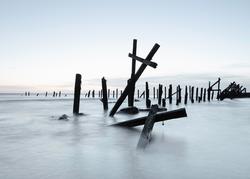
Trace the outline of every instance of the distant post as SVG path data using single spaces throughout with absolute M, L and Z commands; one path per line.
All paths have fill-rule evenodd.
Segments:
M 172 84 L 170 84 L 169 87 L 168 97 L 169 99 L 169 104 L 172 104 Z
M 162 99 L 162 94 L 163 92 L 162 87 L 164 87 L 160 84 L 159 83 L 158 96 L 158 105 L 161 105 Z
M 80 74 L 76 74 L 75 83 L 74 93 L 74 97 L 73 112 L 75 114 L 79 114 L 80 97 L 81 93 L 81 76 Z

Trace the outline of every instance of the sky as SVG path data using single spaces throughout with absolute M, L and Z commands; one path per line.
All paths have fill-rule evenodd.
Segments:
M 104 76 L 108 79 L 126 79 L 130 76 L 131 68 L 131 59 L 127 56 L 132 50 L 133 38 L 138 40 L 137 55 L 144 58 L 156 42 L 161 46 L 152 60 L 158 64 L 157 69 L 148 67 L 141 77 L 162 77 L 185 76 L 194 76 L 200 78 L 206 74 L 210 76 L 236 76 L 245 80 L 249 77 L 250 62 L 250 0 L 122 0 L 88 0 L 0 0 L 0 92 L 15 91 L 31 88 L 42 90 L 71 87 L 76 73 L 81 73 L 84 80 L 88 81 L 100 79 Z

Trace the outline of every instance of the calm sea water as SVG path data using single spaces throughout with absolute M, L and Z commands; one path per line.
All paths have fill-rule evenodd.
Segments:
M 38 178 L 55 179 L 82 178 L 86 179 L 99 178 L 115 179 L 120 178 L 124 179 L 137 178 L 147 179 L 160 178 L 188 178 L 192 179 L 197 178 L 240 178 L 244 179 L 250 177 L 250 99 L 241 99 L 209 102 L 189 104 L 185 106 L 189 117 L 177 119 L 162 123 L 155 124 L 152 134 L 152 140 L 145 150 L 136 149 L 142 127 L 138 127 L 131 129 L 112 127 L 108 124 L 145 115 L 148 113 L 141 113 L 137 115 L 128 115 L 118 114 L 112 119 L 102 109 L 102 103 L 96 99 L 82 99 L 81 104 L 81 111 L 86 115 L 78 117 L 72 116 L 72 98 L 61 99 L 15 96 L 0 96 L 0 179 L 34 179 Z M 69 115 L 69 121 L 56 120 L 63 114 Z M 135 105 L 143 108 L 146 102 L 142 100 Z M 176 105 L 167 106 L 168 110 L 177 108 Z M 113 104 L 109 104 L 110 110 Z

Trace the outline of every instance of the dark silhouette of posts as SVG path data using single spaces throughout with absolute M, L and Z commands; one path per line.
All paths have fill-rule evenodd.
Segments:
M 73 111 L 74 114 L 79 114 L 80 99 L 81 91 L 81 76 L 80 74 L 76 74 L 75 81 L 74 96 Z
M 129 92 L 130 86 L 134 84 L 139 78 L 147 66 L 146 64 L 142 63 L 140 67 L 135 74 L 131 79 L 131 80 L 125 88 L 122 94 L 115 104 L 110 113 L 110 116 L 113 116 L 117 111 L 120 106 L 127 96 Z M 151 61 L 155 53 L 156 53 L 160 46 L 159 44 L 155 44 L 149 53 L 144 61 Z
M 168 97 L 169 99 L 169 104 L 172 104 L 172 84 L 170 84 L 169 87 Z
M 146 86 L 145 92 L 146 94 L 146 107 L 149 108 L 150 108 L 151 104 L 151 102 L 149 98 L 149 90 L 148 83 L 147 81 L 145 86 Z
M 106 80 L 103 76 L 102 81 L 102 85 L 103 99 L 102 97 L 103 106 L 104 110 L 107 110 L 108 108 L 108 103 L 107 88 Z
M 135 83 L 131 83 L 128 95 L 128 106 L 129 106 L 133 107 L 134 105 L 134 99 L 135 87 Z M 132 60 L 132 65 L 131 76 L 131 80 L 135 74 L 136 66 L 136 61 L 133 57 Z M 133 39 L 133 45 L 132 54 L 136 56 L 137 46 L 137 40 L 135 39 Z M 130 83 L 129 81 L 128 83 Z
M 158 105 L 161 105 L 162 99 L 162 94 L 163 92 L 162 87 L 164 87 L 160 84 L 159 83 L 158 96 Z

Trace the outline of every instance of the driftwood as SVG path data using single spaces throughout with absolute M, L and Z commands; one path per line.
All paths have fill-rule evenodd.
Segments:
M 168 120 L 184 117 L 187 117 L 187 114 L 185 108 L 180 108 L 180 109 L 164 112 L 157 113 L 155 116 L 155 122 L 158 122 Z M 138 118 L 126 121 L 120 122 L 111 125 L 114 126 L 133 127 L 140 126 L 140 125 L 144 125 L 147 118 L 148 117 L 142 117 Z

